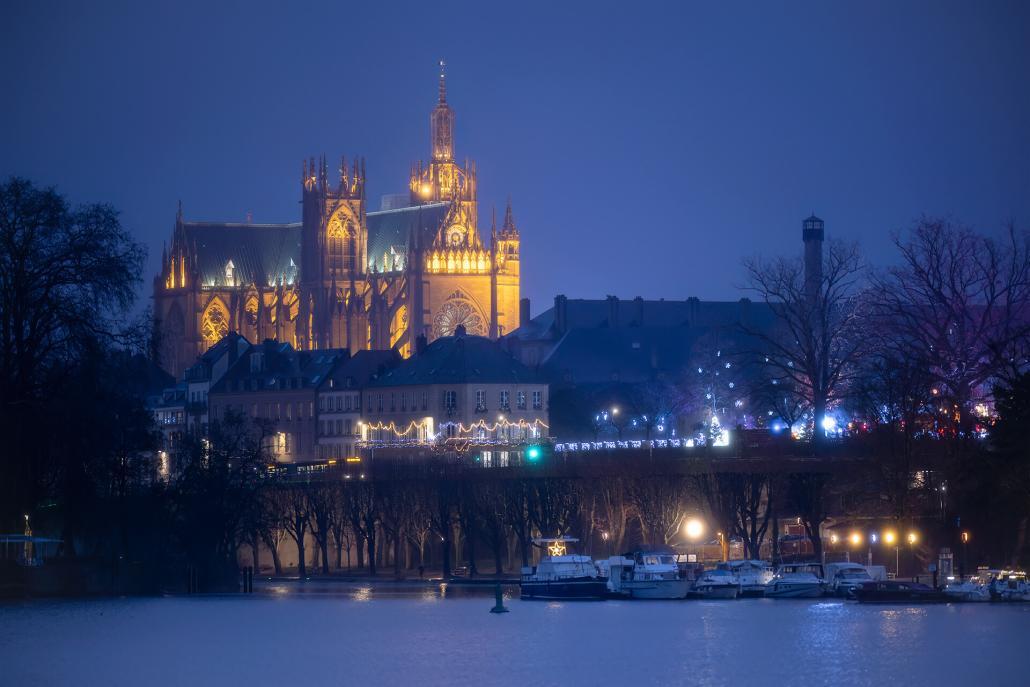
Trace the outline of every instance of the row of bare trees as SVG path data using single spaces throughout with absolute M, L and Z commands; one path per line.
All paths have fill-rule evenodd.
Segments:
M 296 548 L 299 575 L 309 575 L 308 560 L 317 560 L 321 574 L 355 567 L 376 575 L 379 561 L 391 566 L 394 576 L 404 569 L 426 566 L 432 545 L 440 546 L 433 562 L 448 576 L 456 564 L 464 564 L 470 575 L 478 575 L 481 562 L 488 561 L 494 575 L 517 563 L 529 565 L 536 537 L 575 536 L 616 553 L 637 546 L 671 546 L 685 543 L 684 525 L 689 517 L 701 517 L 709 523 L 712 538 L 718 529 L 724 543 L 739 537 L 748 556 L 758 558 L 765 542 L 772 541 L 777 519 L 788 516 L 802 519 L 819 554 L 819 527 L 827 516 L 828 475 L 818 473 L 715 472 L 690 475 L 667 472 L 648 474 L 629 468 L 626 473 L 591 476 L 533 476 L 447 466 L 424 466 L 388 472 L 378 479 L 354 480 L 329 471 L 307 479 L 278 480 L 267 483 L 257 496 L 259 503 L 242 539 L 257 567 L 260 547 L 269 550 L 277 575 L 283 572 L 279 551 L 284 542 Z M 460 560 L 451 561 L 455 549 Z

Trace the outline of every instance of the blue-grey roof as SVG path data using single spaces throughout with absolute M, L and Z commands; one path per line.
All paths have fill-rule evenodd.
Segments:
M 541 376 L 514 358 L 498 343 L 485 337 L 462 335 L 437 338 L 422 351 L 370 382 L 369 386 L 387 386 L 445 384 L 493 383 L 545 383 Z
M 320 387 L 323 391 L 329 388 L 336 389 L 359 389 L 365 387 L 374 378 L 400 363 L 402 359 L 395 350 L 363 350 L 357 352 L 354 356 L 338 361 L 334 368 L 326 375 Z
M 617 303 L 617 329 L 652 328 L 670 328 L 681 327 L 704 330 L 729 327 L 745 321 L 752 327 L 761 328 L 772 326 L 775 318 L 767 304 L 743 299 L 736 301 L 705 301 L 692 298 L 684 300 L 667 300 L 619 299 Z M 566 332 L 576 329 L 611 329 L 609 318 L 612 306 L 607 299 L 566 299 L 566 324 L 563 332 L 555 332 L 555 308 L 550 307 L 505 337 L 523 340 L 559 339 Z
M 446 215 L 449 205 L 446 201 L 404 208 L 367 213 L 368 240 L 367 245 L 367 256 L 370 263 L 374 263 L 375 269 L 381 272 L 386 270 L 384 256 L 391 254 L 406 255 L 409 238 L 413 229 L 421 228 L 421 241 L 424 246 L 429 246 L 435 237 L 435 233 Z
M 270 339 L 250 347 L 232 366 L 229 370 L 211 389 L 212 393 L 231 391 L 312 388 L 318 387 L 340 359 L 348 356 L 347 349 L 325 349 L 310 351 L 297 351 L 287 343 L 281 343 Z M 250 365 L 251 358 L 259 353 L 262 358 L 260 367 Z
M 292 283 L 298 277 L 301 258 L 301 224 L 257 224 L 186 222 L 183 227 L 187 240 L 196 245 L 199 276 L 203 286 L 226 286 L 226 265 L 232 260 L 237 285 L 255 284 L 269 286 L 279 282 Z

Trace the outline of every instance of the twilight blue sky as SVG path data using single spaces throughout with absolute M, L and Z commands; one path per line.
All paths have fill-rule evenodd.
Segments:
M 18 174 L 58 188 L 77 201 L 110 201 L 151 252 L 146 292 L 181 198 L 187 218 L 242 221 L 250 210 L 256 222 L 297 221 L 301 159 L 324 152 L 335 162 L 341 153 L 367 156 L 371 210 L 381 194 L 404 191 L 410 162 L 428 155 L 428 114 L 436 98 L 435 61 L 448 61 L 449 100 L 456 111 L 457 154 L 478 160 L 482 227 L 488 226 L 490 205 L 511 194 L 523 238 L 523 289 L 538 313 L 558 291 L 573 297 L 738 298 L 742 256 L 799 251 L 801 220 L 813 210 L 826 220 L 828 235 L 859 240 L 873 263 L 890 261 L 889 233 L 923 214 L 944 214 L 991 231 L 1009 219 L 1030 226 L 1030 2 L 531 2 L 507 3 L 279 2 L 35 2 L 7 0 L 0 7 L 0 175 Z

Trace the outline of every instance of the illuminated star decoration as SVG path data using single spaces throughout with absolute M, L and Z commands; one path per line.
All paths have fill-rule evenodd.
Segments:
M 566 554 L 566 547 L 562 541 L 555 541 L 550 545 L 548 547 L 548 552 L 552 557 L 563 556 Z

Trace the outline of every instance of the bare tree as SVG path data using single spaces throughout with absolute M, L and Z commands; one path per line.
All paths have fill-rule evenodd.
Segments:
M 941 219 L 923 218 L 909 232 L 896 234 L 894 240 L 901 256 L 901 264 L 875 275 L 875 313 L 880 331 L 891 334 L 882 343 L 894 358 L 914 362 L 932 375 L 939 402 L 946 416 L 957 417 L 956 429 L 969 430 L 978 391 L 985 392 L 990 379 L 1010 379 L 1026 368 L 1030 330 L 1030 234 L 1011 227 L 998 239 L 985 237 L 968 228 Z
M 530 519 L 541 535 L 560 537 L 569 534 L 577 523 L 581 492 L 577 482 L 568 478 L 540 478 L 532 481 L 529 493 L 529 511 Z
M 812 545 L 816 560 L 822 560 L 822 543 L 820 531 L 821 525 L 828 517 L 826 499 L 826 492 L 830 479 L 829 475 L 822 473 L 811 472 L 789 474 L 786 497 L 789 504 L 796 512 Z
M 348 506 L 348 520 L 352 530 L 357 536 L 360 541 L 365 543 L 367 550 L 367 564 L 369 575 L 373 577 L 376 573 L 376 526 L 379 521 L 378 501 L 375 495 L 375 485 L 369 481 L 351 481 L 348 485 L 346 502 Z M 362 561 L 359 554 L 359 567 Z
M 322 573 L 329 574 L 329 544 L 336 508 L 336 499 L 338 492 L 326 478 L 320 478 L 311 482 L 307 491 L 310 523 L 313 537 L 321 553 L 320 557 Z
M 532 525 L 530 515 L 530 483 L 524 479 L 513 479 L 506 482 L 503 491 L 503 500 L 506 523 L 514 536 L 519 547 L 521 563 L 523 567 L 528 566 L 530 561 L 529 553 L 532 537 Z
M 627 492 L 640 522 L 642 532 L 651 546 L 669 544 L 680 530 L 687 511 L 686 506 L 685 482 L 680 475 L 652 474 L 634 478 L 628 481 Z
M 308 499 L 308 484 L 294 482 L 278 484 L 275 488 L 274 497 L 277 508 L 281 515 L 281 521 L 284 529 L 295 542 L 298 558 L 298 574 L 302 579 L 307 575 L 306 558 L 306 537 L 310 524 L 310 513 Z
M 859 304 L 858 291 L 863 265 L 856 245 L 830 241 L 825 255 L 821 278 L 816 288 L 807 288 L 803 260 L 783 258 L 767 261 L 756 258 L 745 262 L 749 289 L 757 293 L 768 305 L 775 316 L 776 324 L 772 329 L 757 328 L 746 323 L 741 326 L 753 342 L 750 357 L 766 365 L 770 380 L 789 385 L 799 393 L 811 408 L 816 430 L 813 435 L 817 440 L 824 435 L 819 429 L 830 405 L 848 391 L 856 372 L 856 366 L 868 341 L 868 332 L 863 330 L 863 314 Z
M 592 492 L 596 503 L 597 525 L 607 537 L 611 551 L 621 552 L 629 519 L 634 513 L 626 484 L 626 478 L 620 475 L 606 475 L 592 482 Z
M 424 481 L 418 481 L 414 486 L 411 507 L 408 512 L 404 530 L 409 541 L 418 551 L 418 566 L 425 566 L 426 546 L 433 531 L 433 513 L 435 509 L 436 497 L 432 484 Z

